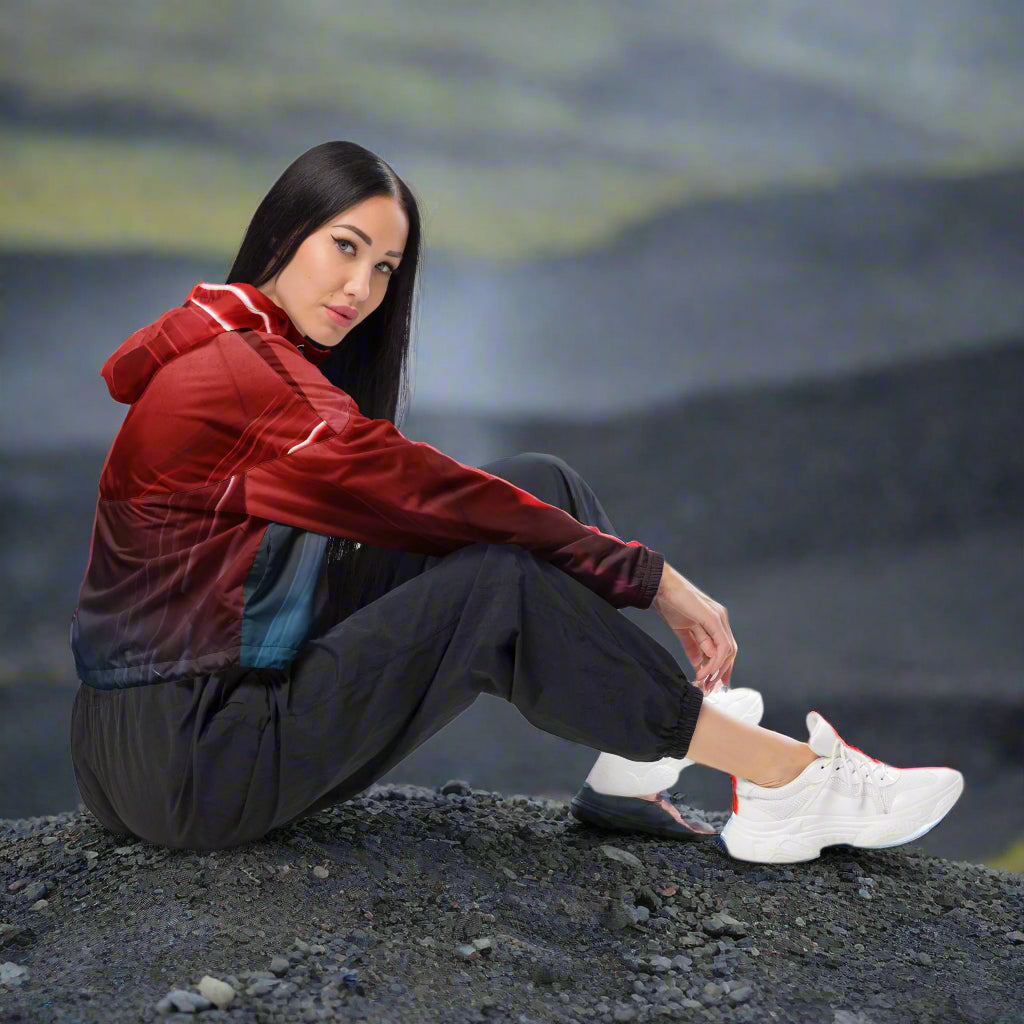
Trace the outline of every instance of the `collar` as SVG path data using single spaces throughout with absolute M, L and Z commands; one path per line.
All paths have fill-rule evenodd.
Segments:
M 313 363 L 322 362 L 332 349 L 305 338 L 293 324 L 283 309 L 257 288 L 247 283 L 218 284 L 200 281 L 192 290 L 186 300 L 211 318 L 225 331 L 249 329 L 285 338 Z

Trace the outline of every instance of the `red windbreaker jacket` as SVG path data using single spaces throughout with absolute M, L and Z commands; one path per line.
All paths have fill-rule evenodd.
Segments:
M 578 521 L 499 477 L 460 463 L 425 443 L 408 440 L 389 420 L 363 417 L 350 395 L 330 384 L 315 364 L 327 353 L 311 350 L 282 309 L 250 285 L 200 283 L 182 304 L 130 336 L 101 370 L 113 398 L 131 404 L 102 469 L 90 556 L 70 634 L 80 680 L 107 689 L 203 674 L 229 665 L 286 668 L 309 637 L 327 540 L 334 535 L 383 547 L 441 555 L 475 542 L 520 545 L 576 578 L 615 606 L 649 607 L 658 589 L 664 556 L 636 541 L 625 542 Z

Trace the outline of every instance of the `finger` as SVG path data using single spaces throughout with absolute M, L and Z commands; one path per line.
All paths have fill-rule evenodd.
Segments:
M 715 648 L 715 655 L 712 659 L 713 663 L 713 672 L 721 673 L 730 668 L 738 652 L 738 647 L 727 620 L 727 613 L 724 607 L 719 606 L 719 614 L 708 630 L 710 637 Z
M 699 669 L 703 657 L 698 646 L 689 631 L 683 631 L 678 634 L 688 661 L 696 673 Z
M 705 659 L 702 663 L 699 678 L 701 688 L 707 693 L 713 692 L 718 684 L 718 677 L 713 668 L 713 662 L 709 659 Z
M 717 652 L 717 645 L 709 632 L 701 624 L 696 624 L 690 628 L 691 634 L 703 655 L 712 660 Z
M 718 683 L 726 669 L 730 666 L 731 660 L 727 655 L 723 649 L 709 661 L 707 679 L 709 684 L 714 685 Z
M 731 677 L 734 663 L 730 662 L 720 676 L 720 681 L 723 687 L 729 688 L 731 681 Z

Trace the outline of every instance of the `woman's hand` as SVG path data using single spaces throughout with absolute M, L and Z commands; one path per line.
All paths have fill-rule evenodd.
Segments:
M 652 606 L 680 639 L 686 654 L 696 673 L 696 685 L 709 694 L 719 685 L 728 686 L 738 648 L 730 627 L 726 608 L 706 595 L 666 563 L 664 567 L 660 584 Z

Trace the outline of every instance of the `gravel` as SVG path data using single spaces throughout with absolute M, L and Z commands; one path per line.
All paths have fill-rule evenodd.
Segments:
M 911 846 L 881 851 L 828 850 L 817 862 L 780 868 L 730 861 L 716 844 L 601 832 L 576 824 L 561 801 L 474 789 L 465 780 L 450 780 L 441 787 L 383 785 L 246 847 L 214 852 L 171 850 L 107 833 L 82 806 L 70 813 L 0 823 L 0 1016 L 6 1024 L 195 1021 L 294 1023 L 361 1020 L 408 1024 L 531 1021 L 570 1024 L 660 1020 L 869 1024 L 1017 1024 L 1024 983 L 1024 875 L 930 857 Z M 720 827 L 725 815 L 706 815 Z

